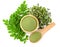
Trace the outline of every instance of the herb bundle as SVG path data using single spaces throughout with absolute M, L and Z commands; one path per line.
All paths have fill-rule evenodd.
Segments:
M 14 39 L 19 39 L 19 40 L 24 42 L 25 43 L 27 39 L 28 41 L 28 35 L 26 35 L 26 33 L 22 31 L 22 29 L 20 27 L 20 21 L 22 17 L 28 14 L 28 10 L 27 5 L 25 0 L 17 9 L 14 13 L 10 15 L 10 19 L 9 20 L 7 19 L 8 20 L 3 20 L 4 24 L 7 26 L 8 30 L 8 32 L 9 32 L 11 37 L 14 37 Z

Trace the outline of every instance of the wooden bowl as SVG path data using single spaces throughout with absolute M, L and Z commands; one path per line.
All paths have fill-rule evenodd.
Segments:
M 21 19 L 20 24 L 21 29 L 25 32 L 31 33 L 36 31 L 38 29 L 39 25 L 38 19 L 34 16 L 32 15 L 27 15 L 25 16 Z

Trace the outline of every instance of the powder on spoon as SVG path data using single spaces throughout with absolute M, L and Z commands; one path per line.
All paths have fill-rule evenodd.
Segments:
M 38 41 L 41 37 L 41 33 L 39 32 L 35 32 L 33 33 L 32 33 L 30 37 L 30 41 L 34 43 Z

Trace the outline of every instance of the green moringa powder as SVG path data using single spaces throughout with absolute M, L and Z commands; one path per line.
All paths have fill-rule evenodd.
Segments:
M 22 28 L 27 31 L 29 32 L 35 30 L 37 26 L 37 22 L 35 18 L 30 16 L 26 16 L 28 17 L 24 17 L 21 23 Z
M 36 32 L 32 33 L 30 37 L 30 41 L 33 42 L 33 43 L 38 41 L 41 37 L 41 33 L 39 32 Z

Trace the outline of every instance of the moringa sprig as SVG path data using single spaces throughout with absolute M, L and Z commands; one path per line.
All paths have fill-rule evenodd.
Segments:
M 3 21 L 6 26 L 7 26 L 8 32 L 9 32 L 11 37 L 14 37 L 14 39 L 17 39 L 25 43 L 26 41 L 27 39 L 28 41 L 28 35 L 26 35 L 26 33 L 22 31 L 22 29 L 20 27 L 20 21 L 22 17 L 28 14 L 28 10 L 27 5 L 25 0 L 17 9 L 14 13 L 10 15 L 10 19 L 8 20 L 9 19 L 5 20 L 5 18 Z

